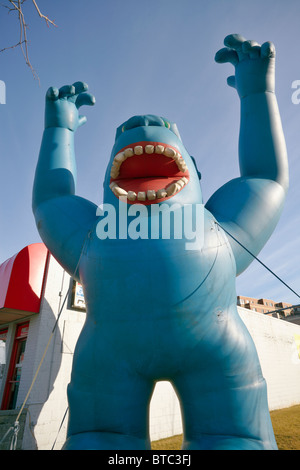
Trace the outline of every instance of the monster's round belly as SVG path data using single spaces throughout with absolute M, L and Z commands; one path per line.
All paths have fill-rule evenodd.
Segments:
M 184 239 L 162 240 L 143 239 L 133 240 L 98 240 L 94 237 L 81 265 L 81 277 L 86 299 L 88 313 L 96 323 L 101 320 L 119 322 L 126 318 L 139 323 L 144 318 L 155 320 L 173 315 L 182 310 L 196 314 L 203 315 L 209 310 L 219 305 L 228 306 L 235 300 L 235 264 L 230 246 L 226 237 L 210 217 L 206 222 L 203 240 L 197 249 L 188 249 Z

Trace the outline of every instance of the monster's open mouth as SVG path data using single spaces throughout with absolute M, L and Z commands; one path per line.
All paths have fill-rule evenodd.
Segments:
M 189 173 L 185 162 L 182 156 L 176 148 L 162 143 L 154 142 L 139 142 L 125 147 L 114 157 L 110 175 L 110 188 L 116 197 L 126 197 L 129 204 L 136 203 L 147 204 L 151 204 L 163 201 L 172 197 L 183 189 L 189 180 Z

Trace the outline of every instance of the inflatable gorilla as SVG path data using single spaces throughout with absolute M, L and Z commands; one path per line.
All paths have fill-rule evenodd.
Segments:
M 225 47 L 216 54 L 217 63 L 232 62 L 236 74 L 228 79 L 228 84 L 236 88 L 241 101 L 241 120 L 239 150 L 241 176 L 224 185 L 203 205 L 198 173 L 193 160 L 184 147 L 175 124 L 155 115 L 134 116 L 118 128 L 104 183 L 104 204 L 102 209 L 75 194 L 76 169 L 74 151 L 74 133 L 87 119 L 77 113 L 81 105 L 93 105 L 95 101 L 83 82 L 48 90 L 46 100 L 45 127 L 33 190 L 33 209 L 40 237 L 64 269 L 82 283 L 87 307 L 87 318 L 75 350 L 71 381 L 68 387 L 69 415 L 68 434 L 64 449 L 149 449 L 148 410 L 155 383 L 160 380 L 170 380 L 181 402 L 184 436 L 183 449 L 277 449 L 268 409 L 266 386 L 252 339 L 239 316 L 236 305 L 235 277 L 247 268 L 254 258 L 226 233 L 231 234 L 257 256 L 272 233 L 280 216 L 288 186 L 287 154 L 274 88 L 275 50 L 272 43 L 258 44 L 235 34 L 225 37 Z M 187 213 L 196 226 L 194 242 L 185 230 Z M 161 222 L 169 216 L 169 234 Z M 118 222 L 113 227 L 113 211 Z M 193 210 L 202 206 L 202 212 Z

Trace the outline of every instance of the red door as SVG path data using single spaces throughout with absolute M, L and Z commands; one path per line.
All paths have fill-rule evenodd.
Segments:
M 6 385 L 3 398 L 1 409 L 15 409 L 16 405 L 20 381 L 21 378 L 22 366 L 26 344 L 27 337 L 29 328 L 29 322 L 27 322 L 17 326 L 17 328 L 13 347 L 11 357 Z

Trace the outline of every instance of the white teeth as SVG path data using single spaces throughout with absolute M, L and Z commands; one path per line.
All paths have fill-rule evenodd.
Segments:
M 136 200 L 137 195 L 136 194 L 134 191 L 128 191 L 128 192 L 127 196 L 128 200 L 132 201 Z
M 174 149 L 170 147 L 166 147 L 163 152 L 165 156 L 172 158 L 176 155 L 176 153 Z
M 186 164 L 183 159 L 180 153 L 170 147 L 164 146 L 159 144 L 154 147 L 154 145 L 149 144 L 145 146 L 145 150 L 141 145 L 134 146 L 134 148 L 128 148 L 121 152 L 116 155 L 113 160 L 111 177 L 115 179 L 119 176 L 119 171 L 122 164 L 126 159 L 135 155 L 141 155 L 145 152 L 147 154 L 152 154 L 154 153 L 159 154 L 163 154 L 168 157 L 173 159 L 176 163 L 180 172 L 186 172 L 187 168 Z
M 126 159 L 125 152 L 121 152 L 117 154 L 114 158 L 114 162 L 120 162 L 120 163 L 124 161 Z
M 132 148 L 127 148 L 126 150 L 125 148 L 124 154 L 126 158 L 130 157 L 134 155 L 134 152 Z
M 176 161 L 178 167 L 180 171 L 185 172 L 187 169 L 187 167 L 184 161 L 180 160 L 182 161 Z
M 111 178 L 115 179 L 116 178 L 119 176 L 119 170 L 117 168 L 113 167 L 112 166 L 111 172 L 110 174 Z
M 172 196 L 181 189 L 180 186 L 175 183 L 172 184 L 166 188 L 167 196 Z
M 115 186 L 113 189 L 114 194 L 118 196 L 126 196 L 126 198 L 128 194 L 127 191 L 126 191 L 118 186 Z
M 164 150 L 164 146 L 162 145 L 156 145 L 155 150 L 156 153 L 159 154 L 163 154 Z
M 145 151 L 147 154 L 151 154 L 154 153 L 154 146 L 152 145 L 146 145 L 145 147 Z
M 138 195 L 137 196 L 138 200 L 143 201 L 147 200 L 146 199 L 146 193 L 144 192 L 138 192 Z
M 167 196 L 167 193 L 165 189 L 159 189 L 156 194 L 157 198 L 159 199 L 163 198 Z
M 175 151 L 174 149 L 170 147 L 166 147 L 163 152 L 164 155 L 168 157 L 173 159 L 176 163 L 180 171 L 185 172 L 187 169 L 187 167 L 180 153 Z
M 143 152 L 143 147 L 141 146 L 136 146 L 135 145 L 134 150 L 135 155 L 141 155 Z
M 156 194 L 155 190 L 148 190 L 147 193 L 147 198 L 148 200 L 152 200 L 156 199 Z
M 188 183 L 188 178 L 183 177 L 174 183 L 173 183 L 166 188 L 162 188 L 157 190 L 158 191 L 153 190 L 141 191 L 137 194 L 133 191 L 127 191 L 120 187 L 118 185 L 116 182 L 112 182 L 109 186 L 115 195 L 119 197 L 124 195 L 130 201 L 134 201 L 137 199 L 141 201 L 160 199 L 167 197 L 171 197 L 179 191 Z
M 179 188 L 183 188 L 185 184 L 184 181 L 181 180 L 183 179 L 179 180 L 175 183 L 179 186 L 181 187 Z

